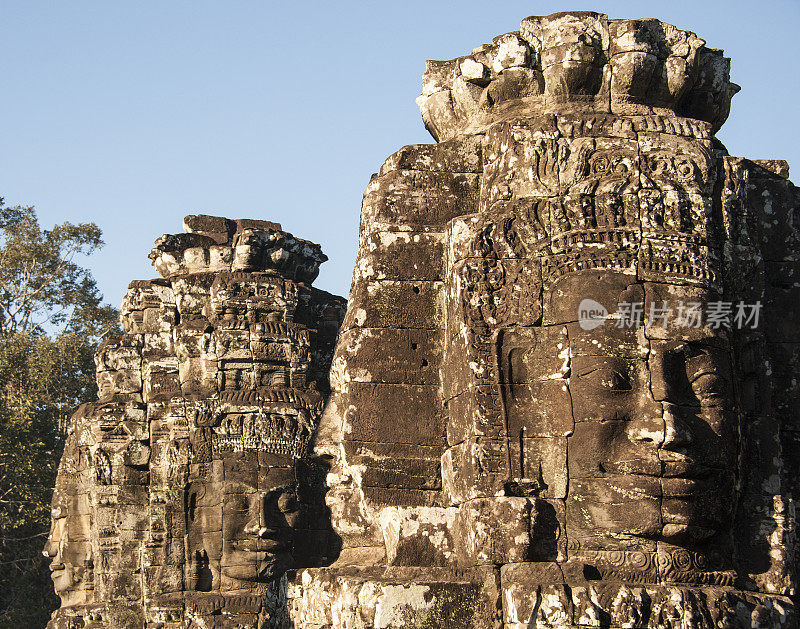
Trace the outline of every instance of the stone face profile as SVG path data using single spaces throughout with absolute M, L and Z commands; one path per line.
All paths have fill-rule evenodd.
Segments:
M 96 355 L 99 401 L 81 407 L 72 418 L 53 500 L 53 526 L 45 552 L 52 557 L 53 582 L 63 604 L 50 621 L 53 627 L 259 626 L 278 623 L 285 613 L 283 574 L 290 568 L 327 563 L 333 534 L 326 514 L 321 469 L 309 457 L 309 447 L 329 388 L 328 373 L 334 344 L 346 302 L 310 286 L 325 258 L 317 245 L 291 236 L 274 223 L 250 220 L 237 221 L 203 215 L 184 218 L 184 234 L 162 236 L 150 255 L 161 279 L 132 282 L 120 313 L 126 335 L 103 342 Z
M 189 216 L 182 235 L 161 237 L 150 255 L 162 279 L 132 284 L 121 313 L 127 334 L 97 350 L 99 402 L 81 407 L 73 418 L 53 500 L 53 527 L 47 547 L 61 604 L 50 626 L 379 628 L 396 627 L 504 627 L 713 628 L 795 627 L 798 565 L 794 496 L 800 489 L 800 196 L 783 161 L 734 158 L 715 137 L 739 88 L 729 81 L 729 60 L 694 34 L 654 20 L 616 20 L 589 11 L 523 19 L 521 28 L 452 61 L 428 62 L 418 103 L 436 144 L 407 146 L 388 158 L 366 188 L 351 296 L 345 301 L 309 287 L 324 257 L 317 246 L 289 235 L 272 223 Z

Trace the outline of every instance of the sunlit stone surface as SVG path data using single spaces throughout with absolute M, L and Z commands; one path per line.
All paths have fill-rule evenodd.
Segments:
M 348 303 L 309 287 L 324 257 L 318 247 L 265 222 L 187 216 L 184 234 L 160 238 L 151 256 L 162 280 L 133 283 L 123 306 L 124 336 L 97 351 L 100 400 L 79 410 L 73 420 L 56 491 L 50 543 L 55 586 L 63 601 L 52 627 L 300 627 L 312 629 L 411 627 L 681 627 L 794 627 L 797 566 L 793 496 L 800 482 L 800 289 L 799 195 L 783 161 L 733 158 L 715 137 L 739 88 L 729 81 L 729 60 L 694 34 L 654 20 L 614 20 L 590 11 L 523 19 L 521 27 L 455 60 L 429 62 L 418 103 L 436 144 L 407 146 L 388 158 L 365 191 L 353 285 Z

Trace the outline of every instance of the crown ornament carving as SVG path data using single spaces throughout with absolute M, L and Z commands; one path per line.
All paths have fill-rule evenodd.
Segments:
M 429 61 L 423 79 L 423 90 L 417 101 L 427 128 L 437 140 L 446 140 L 460 134 L 482 132 L 490 124 L 499 120 L 547 113 L 592 112 L 626 115 L 675 115 L 709 123 L 713 131 L 718 130 L 728 117 L 732 96 L 741 89 L 729 79 L 730 60 L 719 50 L 706 47 L 706 42 L 693 33 L 653 19 L 609 19 L 604 13 L 587 12 L 565 12 L 525 18 L 517 31 L 495 37 L 492 42 L 475 48 L 470 54 L 447 61 Z
M 281 225 L 275 222 L 246 219 L 233 220 L 205 215 L 187 215 L 184 220 L 185 233 L 165 235 L 158 239 L 149 257 L 161 277 L 168 279 L 178 275 L 187 274 L 230 272 L 264 272 L 279 275 L 284 278 L 310 285 L 318 274 L 320 265 L 329 258 L 323 254 L 319 245 L 297 237 L 281 229 Z

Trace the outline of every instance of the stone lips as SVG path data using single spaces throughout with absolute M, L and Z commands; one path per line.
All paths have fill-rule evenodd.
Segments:
M 480 133 L 490 124 L 500 119 L 547 113 L 564 113 L 568 111 L 632 114 L 664 114 L 680 116 L 708 122 L 715 131 L 723 124 L 729 113 L 731 97 L 741 88 L 729 81 L 729 60 L 694 34 L 653 19 L 638 20 L 610 19 L 604 14 L 592 12 L 564 12 L 541 17 L 533 16 L 523 20 L 518 31 L 495 37 L 492 43 L 479 46 L 468 55 L 449 61 L 429 61 L 423 80 L 423 90 L 418 102 L 427 128 L 437 140 L 447 140 L 459 134 Z

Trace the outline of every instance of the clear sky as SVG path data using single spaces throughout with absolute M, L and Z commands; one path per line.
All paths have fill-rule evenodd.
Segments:
M 571 9 L 601 10 L 613 18 L 655 17 L 696 33 L 732 58 L 732 79 L 744 88 L 734 99 L 731 116 L 719 135 L 732 154 L 755 158 L 784 158 L 800 170 L 797 124 L 799 0 L 679 0 L 651 3 L 616 0 L 594 0 L 589 6 L 546 1 L 285 2 L 230 0 L 70 1 L 0 0 L 0 22 L 3 26 L 0 194 L 10 204 L 35 204 L 44 228 L 65 220 L 95 222 L 104 230 L 105 248 L 87 261 L 108 301 L 118 306 L 129 280 L 154 277 L 147 255 L 157 235 L 181 231 L 181 218 L 189 212 L 275 220 L 296 235 L 321 243 L 329 258 L 315 285 L 346 296 L 355 255 L 361 194 L 385 158 L 403 145 L 431 142 L 414 101 L 420 91 L 425 59 L 453 59 L 501 33 L 517 30 L 523 17 Z

